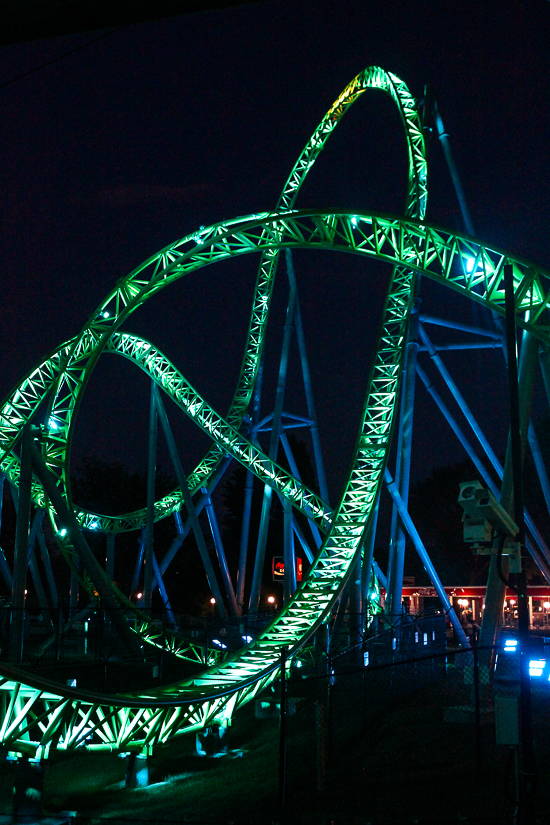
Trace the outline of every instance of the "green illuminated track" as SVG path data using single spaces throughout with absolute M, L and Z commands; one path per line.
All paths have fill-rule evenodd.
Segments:
M 220 223 L 200 230 L 163 249 L 117 283 L 77 336 L 47 358 L 5 401 L 0 410 L 0 457 L 2 470 L 17 484 L 20 464 L 12 451 L 23 426 L 43 399 L 50 398 L 43 455 L 71 503 L 68 485 L 70 447 L 77 411 L 89 377 L 100 355 L 107 351 L 131 359 L 155 381 L 212 440 L 213 446 L 188 478 L 191 493 L 204 486 L 224 455 L 231 455 L 318 524 L 324 535 L 322 546 L 298 592 L 273 621 L 252 643 L 191 679 L 149 691 L 117 696 L 98 696 L 43 681 L 0 663 L 1 742 L 11 750 L 46 756 L 51 747 L 68 750 L 80 746 L 122 750 L 149 749 L 175 735 L 229 717 L 237 706 L 249 700 L 276 676 L 283 647 L 293 655 L 327 616 L 345 583 L 369 519 L 382 480 L 390 446 L 403 353 L 417 272 L 421 273 L 504 315 L 504 264 L 513 266 L 516 308 L 519 323 L 550 344 L 547 314 L 550 298 L 550 274 L 539 268 L 468 238 L 425 224 L 426 166 L 416 103 L 402 82 L 378 68 L 370 68 L 353 80 L 322 121 L 290 176 L 276 210 Z M 321 249 L 352 253 L 390 263 L 391 275 L 350 473 L 335 510 L 272 461 L 238 431 L 251 396 L 261 354 L 278 256 L 283 248 Z M 174 281 L 224 259 L 253 253 L 261 256 L 246 349 L 237 390 L 230 409 L 222 418 L 152 344 L 119 330 L 138 306 Z M 381 88 L 394 98 L 402 115 L 409 153 L 409 183 L 405 218 L 292 208 L 299 188 L 334 126 L 357 97 L 367 88 Z M 107 531 L 134 530 L 145 522 L 144 511 L 109 518 L 75 509 L 80 525 Z M 180 490 L 156 503 L 156 518 L 163 518 L 183 506 Z M 145 622 L 138 629 L 141 636 L 154 642 L 154 631 Z M 36 504 L 49 506 L 38 483 L 33 491 Z M 124 607 L 130 606 L 112 583 L 108 584 Z

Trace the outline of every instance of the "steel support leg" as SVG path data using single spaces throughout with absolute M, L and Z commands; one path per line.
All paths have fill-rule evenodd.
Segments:
M 409 329 L 409 339 L 406 347 L 404 368 L 402 382 L 396 472 L 396 479 L 401 497 L 406 507 L 408 506 L 410 470 L 412 443 L 415 391 L 416 366 L 418 349 L 418 305 L 415 305 L 411 314 Z M 389 590 L 386 611 L 393 619 L 402 614 L 402 594 L 406 539 L 404 531 L 400 522 L 397 507 L 393 505 L 388 572 Z
M 281 422 L 286 386 L 288 359 L 294 326 L 294 320 L 296 300 L 296 291 L 291 285 L 287 309 L 279 371 L 269 450 L 269 457 L 276 462 L 281 428 Z M 260 524 L 256 553 L 251 593 L 249 608 L 251 612 L 258 611 L 260 603 L 260 595 L 266 547 L 272 496 L 272 488 L 265 484 Z
M 114 581 L 114 573 L 115 551 L 115 533 L 108 533 L 106 536 L 106 573 L 108 578 L 112 581 Z
M 53 607 L 57 609 L 59 601 L 57 588 L 54 576 L 49 553 L 46 542 L 42 524 L 37 534 L 37 536 L 41 554 L 41 558 L 45 573 L 51 600 Z
M 166 570 L 173 559 L 182 543 L 189 533 L 193 528 L 192 523 L 189 517 L 183 525 L 180 511 L 175 511 L 174 516 L 176 523 L 177 534 L 170 547 L 159 563 L 159 570 L 163 576 Z M 208 486 L 209 495 L 211 495 L 231 462 L 231 457 L 227 456 L 221 463 L 213 475 Z M 198 499 L 194 509 L 197 516 L 201 513 L 206 504 L 206 495 L 201 494 Z
M 145 549 L 145 529 L 142 527 L 138 544 L 138 548 L 130 592 L 130 599 L 134 599 L 138 590 Z
M 149 429 L 148 450 L 147 495 L 147 511 L 145 537 L 143 604 L 145 612 L 150 614 L 152 609 L 153 554 L 154 554 L 155 492 L 158 432 L 157 421 L 157 405 L 156 400 L 158 392 L 156 384 L 151 380 Z
M 177 625 L 175 619 L 164 583 L 158 564 L 155 553 L 153 553 L 153 572 L 156 577 L 156 581 L 158 585 L 160 595 L 163 602 L 163 605 L 169 620 L 173 625 Z
M 28 422 L 23 429 L 21 444 L 21 456 L 15 541 L 11 623 L 10 628 L 10 660 L 17 665 L 22 662 L 25 610 L 25 592 L 28 561 L 29 527 L 31 507 L 32 463 L 31 451 L 32 447 L 32 437 L 31 426 Z
M 222 594 L 218 584 L 196 511 L 187 483 L 187 479 L 184 473 L 180 458 L 176 448 L 175 441 L 168 420 L 165 409 L 162 403 L 158 389 L 155 384 L 154 391 L 156 406 L 178 483 L 180 487 L 188 514 L 195 536 L 209 586 L 213 596 L 216 600 L 216 609 L 221 618 L 225 618 L 225 609 Z
M 214 506 L 206 488 L 202 488 L 202 492 L 207 496 L 206 507 L 206 511 L 212 535 L 222 579 L 229 605 L 229 611 L 232 616 L 237 616 L 240 612 L 237 603 L 234 589 L 231 580 L 221 534 L 215 512 Z
M 462 646 L 469 648 L 469 642 L 451 604 L 443 586 L 403 501 L 389 471 L 385 470 L 385 482 L 388 490 L 397 508 L 402 521 L 412 541 L 426 571 L 435 589 Z
M 245 484 L 243 513 L 241 529 L 239 559 L 237 577 L 237 601 L 242 613 L 245 603 L 245 586 L 250 530 L 250 524 L 254 482 L 254 474 L 247 470 Z M 252 407 L 250 437 L 252 442 L 256 444 L 256 429 L 259 419 L 263 378 L 263 369 L 264 359 L 262 354 L 252 397 Z
M 361 588 L 363 608 L 363 614 L 366 615 L 367 610 L 367 606 L 370 602 L 370 586 L 371 569 L 373 569 L 373 560 L 374 547 L 378 518 L 380 496 L 378 496 L 375 505 L 374 510 L 363 544 L 361 576 Z
M 280 440 L 284 450 L 292 475 L 299 481 L 301 481 L 301 476 L 295 461 L 287 435 L 283 432 L 280 436 Z M 312 533 L 316 548 L 318 549 L 321 545 L 322 541 L 318 527 L 313 520 L 308 520 L 309 525 Z
M 420 336 L 432 360 L 455 399 L 486 454 L 497 472 L 502 478 L 502 466 L 475 418 L 454 380 L 445 365 L 422 325 L 420 325 L 419 330 Z
M 62 523 L 66 526 L 76 551 L 87 571 L 100 597 L 105 608 L 109 613 L 116 627 L 121 638 L 128 648 L 134 652 L 139 651 L 140 645 L 139 640 L 130 629 L 127 623 L 123 612 L 120 608 L 109 586 L 109 582 L 103 569 L 92 552 L 82 534 L 78 523 L 45 463 L 38 449 L 31 440 L 32 465 Z
M 50 614 L 49 608 L 38 565 L 35 552 L 35 546 L 38 533 L 41 529 L 45 513 L 44 509 L 36 509 L 33 519 L 29 537 L 28 556 L 28 563 L 36 594 L 38 603 L 44 624 L 50 633 L 54 631 L 54 626 Z
M 520 356 L 519 369 L 520 425 L 521 449 L 524 457 L 526 447 L 534 385 L 538 344 L 537 339 L 528 333 L 524 333 Z M 502 614 L 505 595 L 505 586 L 498 574 L 497 556 L 492 556 L 489 570 L 484 609 L 479 641 L 480 647 L 488 647 L 495 648 L 502 620 Z M 511 442 L 509 437 L 500 500 L 501 505 L 509 512 L 513 512 L 513 487 Z M 502 557 L 502 571 L 506 578 L 508 574 L 508 565 L 506 557 Z M 495 660 L 493 654 L 491 661 Z
M 7 586 L 8 590 L 11 594 L 13 586 L 13 579 L 11 571 L 5 557 L 2 547 L 0 545 L 0 572 Z M 1 533 L 3 499 L 5 475 L 0 473 L 0 535 Z
M 294 538 L 293 523 L 292 504 L 286 497 L 283 501 L 284 529 L 284 583 L 284 604 L 286 605 L 291 599 L 296 589 L 296 566 L 294 548 Z
M 312 423 L 309 425 L 312 441 L 315 464 L 321 497 L 328 503 L 329 497 L 316 413 L 311 377 L 303 327 L 300 304 L 297 296 L 294 317 L 296 332 L 296 337 L 300 356 L 308 416 Z M 298 295 L 291 249 L 285 250 L 288 277 L 291 289 Z
M 0 545 L 0 572 L 7 586 L 9 592 L 11 593 L 13 585 L 13 578 L 5 557 L 2 547 Z M 4 483 L 5 478 L 4 474 L 0 473 L 0 534 L 1 536 L 2 514 L 3 503 Z

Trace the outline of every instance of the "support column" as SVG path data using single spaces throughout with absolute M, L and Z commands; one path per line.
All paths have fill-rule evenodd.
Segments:
M 435 589 L 462 646 L 466 648 L 470 647 L 468 640 L 430 558 L 403 502 L 389 471 L 385 469 L 385 482 L 389 492 L 398 509 L 402 521 L 412 541 L 426 571 Z
M 293 524 L 292 503 L 284 497 L 283 502 L 284 528 L 284 580 L 283 584 L 284 588 L 284 596 L 283 601 L 285 606 L 290 601 L 296 589 L 296 567 L 294 547 L 294 537 Z
M 155 383 L 151 381 L 149 430 L 148 453 L 147 496 L 147 511 L 145 537 L 144 572 L 143 606 L 146 613 L 151 614 L 152 604 L 153 553 L 154 553 L 155 492 L 157 449 L 157 412 L 156 395 L 158 391 Z
M 272 421 L 272 426 L 269 450 L 269 457 L 273 460 L 277 460 L 281 422 L 285 394 L 289 352 L 294 326 L 294 319 L 296 300 L 296 291 L 291 285 L 284 330 L 275 405 Z M 266 547 L 272 496 L 272 488 L 265 485 L 253 578 L 249 609 L 252 613 L 259 610 L 261 586 Z
M 32 441 L 31 426 L 28 422 L 23 429 L 21 444 L 21 457 L 15 541 L 11 623 L 10 628 L 10 661 L 16 664 L 21 664 L 23 653 L 23 645 L 25 609 L 25 590 L 28 561 L 29 527 L 31 507 L 32 465 L 31 451 Z
M 533 393 L 538 345 L 537 339 L 524 331 L 521 350 L 519 367 L 520 431 L 522 462 L 525 453 Z M 502 614 L 506 588 L 499 576 L 497 557 L 492 555 L 489 571 L 483 616 L 479 641 L 480 647 L 493 647 L 496 645 L 502 621 Z M 500 502 L 509 513 L 513 513 L 513 485 L 511 440 L 509 436 L 501 491 Z M 508 578 L 508 562 L 505 555 L 502 559 L 502 570 L 504 577 Z
M 396 478 L 400 495 L 406 508 L 408 504 L 414 409 L 416 368 L 418 348 L 419 308 L 417 299 L 412 310 L 409 328 L 409 339 L 406 346 L 404 370 L 402 379 L 401 400 L 397 455 Z M 392 515 L 392 522 L 388 571 L 389 589 L 386 611 L 393 619 L 402 615 L 402 598 L 403 572 L 405 556 L 406 535 L 400 522 L 397 508 L 394 504 Z
M 131 651 L 135 652 L 140 650 L 140 644 L 139 640 L 129 627 L 126 621 L 123 611 L 118 604 L 110 588 L 105 572 L 93 554 L 82 534 L 74 513 L 69 508 L 65 499 L 56 484 L 55 480 L 49 471 L 43 458 L 36 446 L 31 440 L 32 465 L 61 521 L 67 528 L 73 545 L 88 573 L 106 609 L 110 614 L 122 640 Z
M 115 533 L 108 533 L 106 536 L 106 573 L 110 581 L 114 581 L 114 571 L 115 549 Z
M 246 476 L 240 544 L 239 561 L 237 577 L 237 592 L 236 596 L 241 615 L 245 604 L 245 583 L 250 529 L 250 525 L 254 480 L 254 475 L 251 471 L 247 470 Z M 256 429 L 259 419 L 261 400 L 261 393 L 263 378 L 263 366 L 264 360 L 262 355 L 260 362 L 252 400 L 252 410 L 250 436 L 251 443 L 256 443 Z
M 49 554 L 44 534 L 42 524 L 38 531 L 37 536 L 41 554 L 42 561 L 50 594 L 52 604 L 54 608 L 58 607 L 59 600 L 57 588 Z
M 229 611 L 232 616 L 238 616 L 239 612 L 235 594 L 231 580 L 221 534 L 211 498 L 208 494 L 207 488 L 202 488 L 202 492 L 207 496 L 206 507 L 206 511 L 210 526 L 221 575 L 229 605 Z
M 378 519 L 380 496 L 379 494 L 376 501 L 373 514 L 364 539 L 363 547 L 361 577 L 361 588 L 363 604 L 366 606 L 370 600 L 370 588 L 369 588 L 371 572 L 371 568 L 373 568 L 373 560 L 374 546 Z
M 300 356 L 308 416 L 311 422 L 309 426 L 312 441 L 314 457 L 320 494 L 324 501 L 329 502 L 328 489 L 321 446 L 309 365 L 301 314 L 300 304 L 297 296 L 294 317 L 297 342 Z M 292 252 L 289 248 L 285 250 L 288 277 L 291 289 L 297 294 L 297 288 L 292 256 Z
M 157 386 L 154 385 L 152 391 L 163 431 L 167 444 L 172 462 L 188 513 L 188 517 L 193 529 L 209 586 L 216 603 L 216 609 L 221 619 L 225 617 L 225 609 L 222 594 L 217 581 L 212 563 L 198 519 L 197 513 L 191 496 L 172 432 Z

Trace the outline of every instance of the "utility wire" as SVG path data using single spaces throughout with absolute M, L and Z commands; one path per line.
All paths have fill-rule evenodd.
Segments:
M 106 38 L 115 33 L 127 27 L 128 26 L 121 26 L 102 34 L 95 38 L 68 51 L 63 53 L 52 59 L 23 73 L 0 85 L 0 89 L 3 89 L 12 84 L 22 79 L 43 69 L 64 58 L 101 40 Z

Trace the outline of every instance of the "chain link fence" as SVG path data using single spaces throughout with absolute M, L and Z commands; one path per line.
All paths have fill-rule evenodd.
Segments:
M 312 788 L 318 798 L 339 798 L 344 809 L 349 800 L 349 822 L 395 823 L 400 822 L 514 823 L 522 820 L 518 812 L 520 741 L 519 718 L 520 671 L 518 638 L 504 634 L 497 649 L 478 648 L 474 636 L 471 650 L 446 650 L 445 616 L 436 616 L 407 619 L 401 626 L 387 629 L 350 650 L 309 667 L 294 658 L 288 669 L 284 696 L 276 685 L 270 701 L 287 707 L 284 736 L 280 743 L 280 801 L 294 809 L 301 799 L 310 799 Z M 538 780 L 537 799 L 538 822 L 550 822 L 550 638 L 533 638 L 528 655 L 533 726 L 533 743 Z M 362 813 L 358 809 L 358 798 L 364 801 Z

